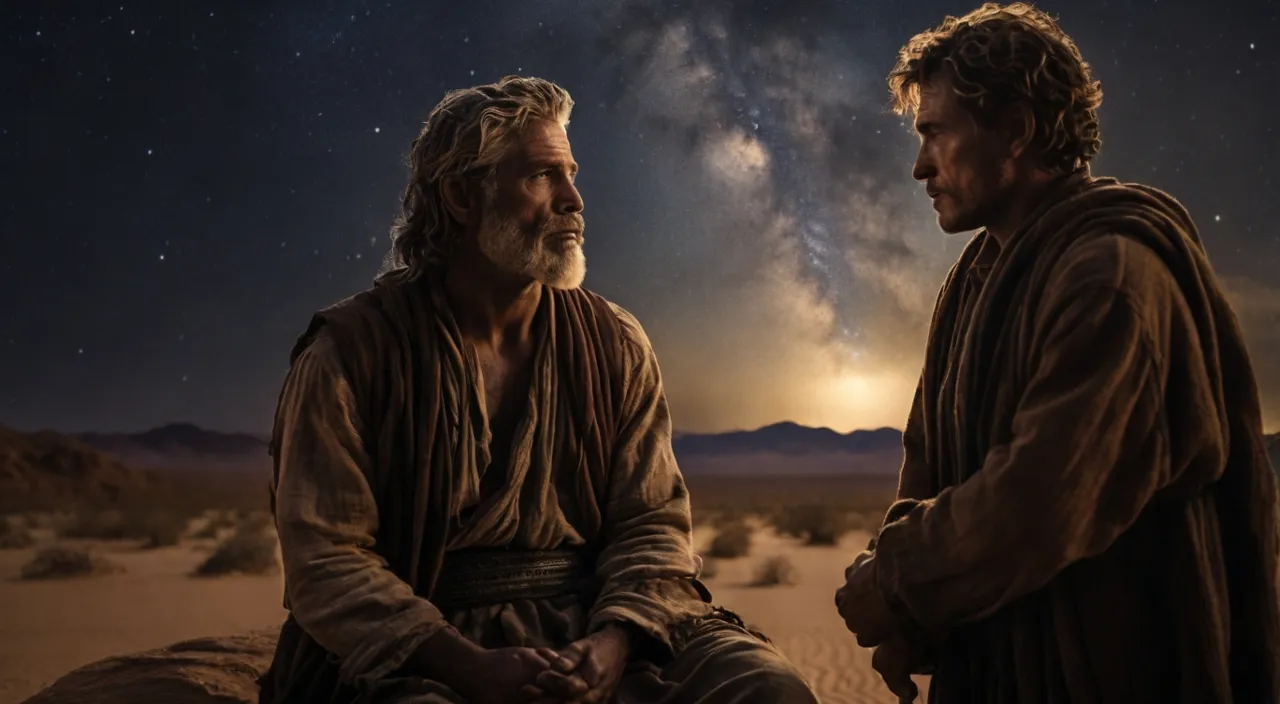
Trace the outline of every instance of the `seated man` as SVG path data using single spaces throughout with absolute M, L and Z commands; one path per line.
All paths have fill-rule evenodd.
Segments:
M 288 617 L 262 687 L 261 702 L 607 702 L 817 702 L 808 685 L 776 649 L 729 612 L 710 606 L 692 546 L 689 498 L 671 448 L 671 422 L 653 349 L 633 315 L 579 287 L 584 277 L 582 198 L 573 184 L 577 170 L 565 131 L 573 101 L 562 88 L 544 80 L 509 76 L 498 83 L 449 93 L 430 115 L 411 152 L 412 173 L 387 266 L 372 288 L 318 313 L 296 345 L 276 416 L 272 447 L 275 460 L 274 507 L 284 563 Z

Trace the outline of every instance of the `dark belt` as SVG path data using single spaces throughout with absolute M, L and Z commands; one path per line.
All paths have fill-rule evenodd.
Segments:
M 573 594 L 586 597 L 595 586 L 591 567 L 581 552 L 574 550 L 539 551 L 495 549 L 465 549 L 446 552 L 431 602 L 443 611 L 447 611 L 508 602 L 519 599 L 543 599 Z

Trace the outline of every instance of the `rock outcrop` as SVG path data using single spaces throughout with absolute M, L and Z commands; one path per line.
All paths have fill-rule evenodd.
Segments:
M 270 664 L 278 633 L 277 628 L 235 636 L 202 638 L 181 642 L 160 649 L 112 657 L 78 668 L 27 700 L 24 704 L 138 704 L 142 703 L 171 704 L 258 704 L 258 679 Z

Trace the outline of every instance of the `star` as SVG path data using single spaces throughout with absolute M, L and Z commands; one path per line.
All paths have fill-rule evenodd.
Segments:
M 162 261 L 166 260 L 165 259 L 165 255 L 164 254 L 160 254 L 159 256 L 159 260 Z
M 1216 214 L 1214 216 L 1214 221 L 1216 222 L 1220 222 L 1221 220 L 1221 216 Z
M 78 348 L 77 353 L 82 355 L 84 353 L 84 349 L 82 348 Z
M 147 155 L 151 155 L 153 154 L 153 150 L 151 149 L 147 149 Z
M 375 133 L 380 133 L 380 127 L 375 127 L 374 130 Z

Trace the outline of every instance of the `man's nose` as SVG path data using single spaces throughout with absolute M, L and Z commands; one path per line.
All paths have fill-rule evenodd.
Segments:
M 922 149 L 918 154 L 912 170 L 912 175 L 915 180 L 920 181 L 925 181 L 931 178 L 935 175 L 935 170 L 931 162 L 927 158 Z
M 572 181 L 565 180 L 557 195 L 556 209 L 559 214 L 572 214 L 581 213 L 584 209 L 584 203 L 581 195 Z

